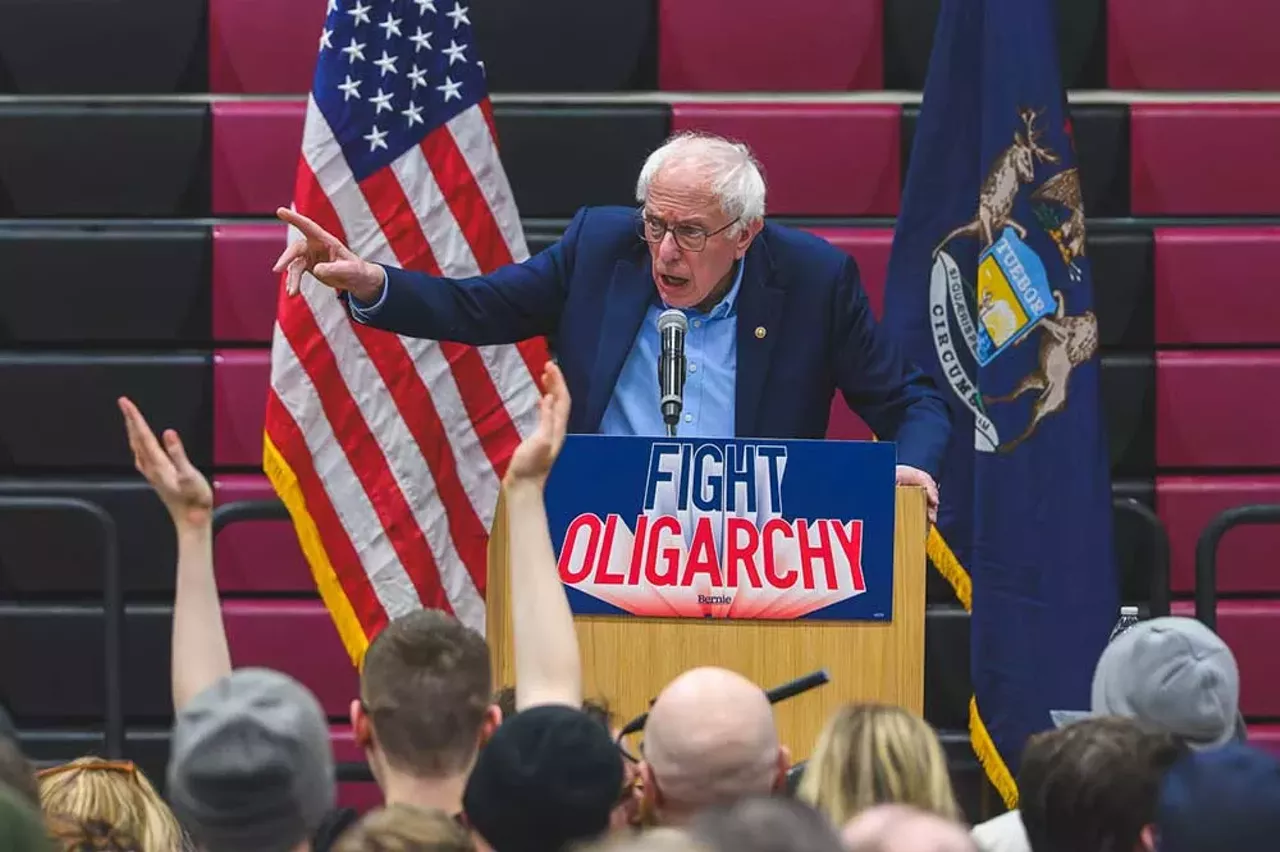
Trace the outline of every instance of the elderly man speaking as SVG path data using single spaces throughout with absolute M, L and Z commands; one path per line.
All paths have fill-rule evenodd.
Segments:
M 928 376 L 907 361 L 897 345 L 876 324 L 854 260 L 819 237 L 764 221 L 766 188 L 760 169 L 747 146 L 705 134 L 676 135 L 649 156 L 640 173 L 636 193 L 642 208 L 590 207 L 579 210 L 558 242 L 524 262 L 504 266 L 487 275 L 458 279 L 439 278 L 364 261 L 309 219 L 285 208 L 277 214 L 303 235 L 282 254 L 274 270 L 287 270 L 286 292 L 297 293 L 304 271 L 341 293 L 354 320 L 407 336 L 477 345 L 513 343 L 536 336 L 555 336 L 557 358 L 575 400 L 570 432 L 654 436 L 667 434 L 659 398 L 660 312 L 677 307 L 687 316 L 686 379 L 680 437 L 821 438 L 825 434 L 832 396 L 837 388 L 880 438 L 897 442 L 898 482 L 927 488 L 931 515 L 937 511 L 936 475 L 951 431 L 949 407 Z

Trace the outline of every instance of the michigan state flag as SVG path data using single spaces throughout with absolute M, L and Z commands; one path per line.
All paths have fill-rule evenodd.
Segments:
M 1118 595 L 1112 544 L 1109 463 L 1099 399 L 1099 343 L 1079 175 L 1058 65 L 1052 0 L 943 0 L 889 266 L 884 321 L 906 344 L 913 360 L 932 373 L 951 401 L 956 425 L 942 473 L 940 521 L 929 542 L 929 559 L 951 582 L 971 614 L 971 732 L 976 754 L 1010 807 L 1016 802 L 1016 766 L 1028 736 L 1052 726 L 1051 711 L 1088 708 L 1093 668 L 1117 616 Z

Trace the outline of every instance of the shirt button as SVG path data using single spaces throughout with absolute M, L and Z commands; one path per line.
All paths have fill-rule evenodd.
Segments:
M 691 423 L 692 421 L 692 415 L 690 414 L 685 414 L 684 418 L 686 423 Z
M 697 372 L 697 365 L 693 363 L 692 362 L 689 366 L 689 371 L 692 372 Z
M 700 328 L 702 323 L 701 324 L 701 320 L 696 319 L 692 321 L 692 325 L 696 328 Z

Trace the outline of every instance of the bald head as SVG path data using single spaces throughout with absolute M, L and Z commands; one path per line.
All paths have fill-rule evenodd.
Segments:
M 868 808 L 846 824 L 841 834 L 842 845 L 847 852 L 976 852 L 976 847 L 968 832 L 958 824 L 905 805 L 882 805 Z
M 730 803 L 746 796 L 771 794 L 783 781 L 788 762 L 785 750 L 780 747 L 771 707 L 762 689 L 739 674 L 720 668 L 698 668 L 683 673 L 664 688 L 652 708 L 645 729 L 645 760 L 660 797 L 662 810 L 692 812 L 704 807 Z

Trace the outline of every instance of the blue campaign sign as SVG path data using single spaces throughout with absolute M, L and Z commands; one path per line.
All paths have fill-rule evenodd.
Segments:
M 570 434 L 549 479 L 546 496 L 552 539 L 573 612 L 580 614 L 626 614 L 651 617 L 770 619 L 892 620 L 896 448 L 892 443 L 809 440 L 663 439 Z

